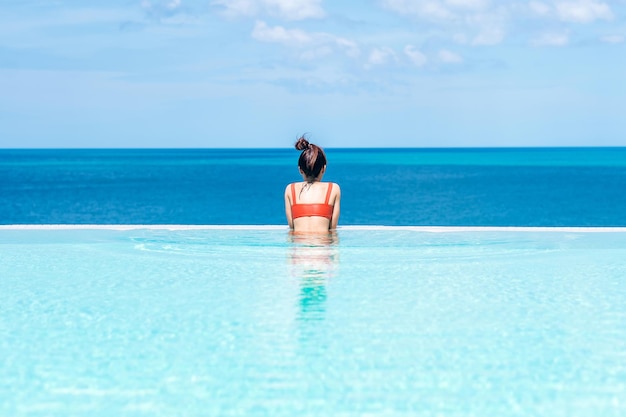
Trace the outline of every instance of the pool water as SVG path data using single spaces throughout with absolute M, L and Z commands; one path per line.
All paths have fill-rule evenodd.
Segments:
M 626 229 L 516 229 L 342 228 L 332 237 L 291 236 L 283 227 L 85 228 L 0 228 L 0 416 L 621 416 L 626 415 Z

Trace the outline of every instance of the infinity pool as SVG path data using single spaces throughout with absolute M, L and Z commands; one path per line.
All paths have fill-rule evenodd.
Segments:
M 320 238 L 290 235 L 283 227 L 0 227 L 0 416 L 573 416 L 626 416 L 626 229 L 341 228 L 336 235 Z

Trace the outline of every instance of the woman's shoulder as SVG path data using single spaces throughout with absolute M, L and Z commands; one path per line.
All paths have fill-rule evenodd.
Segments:
M 341 194 L 341 189 L 339 185 L 339 184 L 332 182 L 328 182 L 332 188 L 331 189 L 331 195 L 338 196 L 342 195 Z

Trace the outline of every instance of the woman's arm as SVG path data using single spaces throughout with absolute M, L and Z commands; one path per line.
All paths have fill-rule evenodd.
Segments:
M 284 196 L 285 204 L 285 210 L 287 221 L 289 228 L 293 229 L 294 227 L 293 223 L 293 219 L 291 207 L 291 200 L 290 185 L 288 185 L 285 190 Z
M 341 192 L 340 188 L 338 184 L 334 184 L 334 188 L 336 189 L 333 205 L 333 212 L 330 224 L 330 230 L 333 230 L 337 228 L 339 218 L 340 214 L 340 204 Z

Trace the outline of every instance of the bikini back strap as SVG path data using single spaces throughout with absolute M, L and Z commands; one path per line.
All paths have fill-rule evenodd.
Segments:
M 328 205 L 332 189 L 332 183 L 329 183 L 327 191 L 325 200 L 325 204 Z
M 295 184 L 293 183 L 291 184 L 292 198 L 292 205 L 296 204 L 296 199 Z

